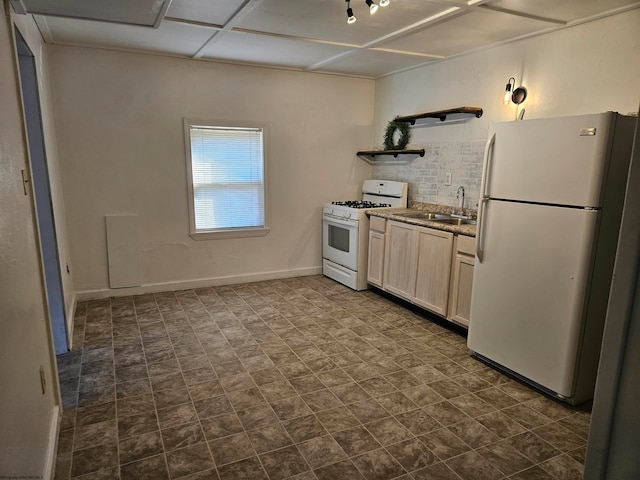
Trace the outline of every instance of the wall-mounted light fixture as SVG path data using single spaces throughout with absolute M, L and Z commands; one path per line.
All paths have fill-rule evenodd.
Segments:
M 504 99 L 503 101 L 505 105 L 508 105 L 510 101 L 517 105 L 518 105 L 524 102 L 527 96 L 527 91 L 526 87 L 522 86 L 515 88 L 515 77 L 510 77 L 505 87 Z

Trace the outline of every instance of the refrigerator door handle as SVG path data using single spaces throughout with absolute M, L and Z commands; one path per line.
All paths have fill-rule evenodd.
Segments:
M 495 142 L 496 133 L 494 132 L 486 144 L 485 149 L 483 163 L 482 180 L 479 203 L 478 210 L 476 241 L 476 256 L 480 264 L 483 260 L 482 238 L 483 226 L 483 219 L 484 207 L 489 198 L 486 193 L 488 181 L 489 164 L 493 146 Z

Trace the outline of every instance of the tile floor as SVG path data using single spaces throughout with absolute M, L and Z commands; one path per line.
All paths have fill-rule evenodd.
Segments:
M 355 292 L 322 276 L 308 277 L 99 300 L 77 304 L 73 351 L 58 358 L 64 405 L 55 479 L 261 479 L 332 480 L 425 479 L 436 480 L 549 479 L 562 480 L 581 479 L 590 412 L 565 407 L 492 370 L 469 356 L 463 337 L 371 291 Z

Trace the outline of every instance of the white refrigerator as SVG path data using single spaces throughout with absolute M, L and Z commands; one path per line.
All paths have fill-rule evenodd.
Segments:
M 492 124 L 485 153 L 479 207 L 476 240 L 477 246 L 468 337 L 468 346 L 476 357 L 564 401 L 575 404 L 590 400 L 593 395 L 603 329 L 632 145 L 634 118 L 608 113 L 527 120 Z

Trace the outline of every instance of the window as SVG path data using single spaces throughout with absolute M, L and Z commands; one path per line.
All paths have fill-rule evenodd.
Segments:
M 217 123 L 185 121 L 185 133 L 189 187 L 190 233 L 193 238 L 198 239 L 265 235 L 270 230 L 266 227 L 265 190 L 265 183 L 264 127 L 229 125 L 222 122 Z

